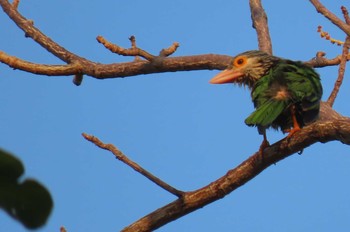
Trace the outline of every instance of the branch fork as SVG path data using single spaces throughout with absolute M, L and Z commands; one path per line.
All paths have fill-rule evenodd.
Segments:
M 146 51 L 137 47 L 136 42 L 136 37 L 132 35 L 129 39 L 131 43 L 131 48 L 126 49 L 119 46 L 108 41 L 103 37 L 98 35 L 97 40 L 97 41 L 105 46 L 110 51 L 119 55 L 126 56 L 135 56 L 135 61 L 139 61 L 138 57 L 141 57 L 145 59 L 150 62 L 154 61 L 157 57 L 158 56 L 153 55 Z M 179 46 L 179 43 L 175 42 L 169 48 L 163 49 L 160 52 L 158 57 L 166 57 L 171 55 L 176 51 Z

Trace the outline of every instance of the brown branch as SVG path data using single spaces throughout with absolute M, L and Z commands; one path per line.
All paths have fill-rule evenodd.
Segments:
M 132 36 L 129 38 L 132 44 L 132 47 L 128 49 L 123 48 L 115 44 L 111 43 L 101 36 L 99 36 L 96 38 L 98 42 L 102 44 L 108 49 L 112 52 L 118 54 L 118 55 L 129 56 L 136 56 L 134 57 L 140 56 L 144 58 L 149 61 L 152 61 L 155 57 L 155 56 L 137 47 L 135 43 L 135 38 L 136 37 Z
M 18 9 L 18 7 L 20 0 L 14 0 L 12 4 L 15 9 Z
M 171 55 L 176 52 L 177 48 L 180 46 L 178 42 L 174 42 L 171 46 L 165 49 L 162 49 L 160 53 L 159 54 L 160 57 L 166 57 Z
M 350 40 L 350 35 L 346 36 L 345 42 L 343 46 L 342 54 L 338 71 L 338 77 L 334 85 L 334 87 L 327 101 L 328 104 L 332 107 L 337 96 L 341 86 L 343 82 L 346 65 L 348 56 L 349 56 Z M 341 8 L 346 24 L 350 26 L 350 19 L 349 14 L 346 8 L 347 7 L 342 6 Z
M 136 37 L 132 35 L 132 36 L 129 37 L 129 39 L 131 43 L 132 48 L 136 49 L 137 48 L 136 41 Z M 140 61 L 140 57 L 139 56 L 135 56 L 134 62 L 135 61 Z M 151 61 L 154 59 L 154 56 L 150 59 L 145 58 L 146 60 Z M 151 54 L 148 55 L 152 56 Z
M 340 63 L 338 71 L 338 77 L 334 85 L 334 87 L 327 101 L 327 103 L 332 107 L 337 96 L 341 86 L 343 82 L 344 76 L 347 60 L 348 54 L 349 56 L 350 40 L 350 36 L 347 36 L 347 37 L 343 46 L 343 49 Z
M 272 145 L 264 150 L 264 159 L 262 163 L 259 152 L 254 154 L 235 168 L 227 172 L 227 174 L 203 188 L 190 192 L 186 192 L 182 197 L 164 206 L 145 216 L 122 230 L 123 232 L 142 231 L 152 231 L 164 225 L 217 200 L 222 198 L 243 185 L 255 177 L 265 169 L 271 165 L 315 143 L 320 142 L 325 143 L 330 141 L 337 140 L 345 144 L 350 145 L 350 119 L 342 117 L 337 114 L 331 113 L 333 121 L 319 121 L 304 128 L 299 132 L 290 138 L 286 138 Z M 325 104 L 321 105 L 326 107 L 320 110 L 328 115 L 329 111 L 335 112 Z
M 145 61 L 105 64 L 96 63 L 80 57 L 66 50 L 44 35 L 31 23 L 22 16 L 5 0 L 0 0 L 0 3 L 4 10 L 22 30 L 33 38 L 50 52 L 57 55 L 68 62 L 68 65 L 47 65 L 31 63 L 9 55 L 0 51 L 0 61 L 14 68 L 40 75 L 59 76 L 66 76 L 75 75 L 73 82 L 78 85 L 81 83 L 81 79 L 84 74 L 99 79 L 124 77 L 144 74 L 168 72 L 200 70 L 211 70 L 215 69 L 220 70 L 225 69 L 231 61 L 232 57 L 223 55 L 205 54 L 196 56 L 168 57 L 156 59 L 152 62 Z M 259 1 L 251 1 L 252 10 L 256 13 L 252 14 L 254 25 L 262 25 L 258 27 L 258 36 L 262 49 L 266 49 L 270 47 L 271 42 L 268 35 L 268 29 L 266 23 L 266 18 L 257 16 L 264 15 L 263 9 L 259 7 Z M 320 59 L 314 59 L 306 63 L 315 67 L 322 67 L 332 65 L 336 65 L 340 63 L 340 57 L 328 60 L 324 58 Z M 179 45 L 175 43 L 168 48 L 161 51 L 161 56 L 166 56 L 172 54 Z M 137 51 L 136 56 L 141 52 Z M 260 28 L 266 28 L 263 30 Z M 151 59 L 151 55 L 148 59 Z
M 82 136 L 87 140 L 93 143 L 97 146 L 101 148 L 109 151 L 113 153 L 117 159 L 121 161 L 129 166 L 139 173 L 141 174 L 162 188 L 178 197 L 180 197 L 185 193 L 181 191 L 180 191 L 161 180 L 157 177 L 152 174 L 130 159 L 125 155 L 117 148 L 114 145 L 110 144 L 106 144 L 99 140 L 97 137 L 83 133 Z
M 54 55 L 67 63 L 73 62 L 77 60 L 85 60 L 85 59 L 74 54 L 70 52 L 52 40 L 35 27 L 32 20 L 27 19 L 20 14 L 18 12 L 16 8 L 6 0 L 0 0 L 0 4 L 4 11 L 17 25 L 21 29 L 25 32 L 25 36 L 31 38 Z
M 340 64 L 342 55 L 339 55 L 334 58 L 330 59 L 325 58 L 326 53 L 324 52 L 317 52 L 316 56 L 308 61 L 305 61 L 304 63 L 311 66 L 315 68 L 318 68 L 330 66 L 335 66 Z M 350 59 L 350 53 L 347 57 L 347 61 L 349 61 Z
M 310 1 L 314 6 L 318 13 L 320 13 L 323 15 L 342 30 L 349 36 L 350 36 L 350 25 L 347 24 L 343 22 L 343 21 L 330 11 L 323 5 L 317 0 L 310 0 Z
M 250 0 L 249 3 L 250 5 L 251 15 L 253 23 L 253 27 L 256 31 L 257 32 L 258 40 L 259 50 L 263 51 L 269 54 L 272 54 L 272 46 L 268 25 L 267 20 L 267 16 L 262 6 L 261 1 L 262 0 Z
M 349 26 L 350 24 L 350 18 L 349 13 L 346 7 L 345 6 L 341 6 L 341 8 L 345 21 Z
M 0 62 L 6 64 L 10 67 L 15 68 L 13 69 L 18 69 L 35 74 L 54 76 L 71 75 L 79 72 L 80 68 L 80 66 L 76 63 L 74 63 L 66 65 L 48 65 L 38 64 L 26 61 L 18 58 L 14 56 L 9 55 L 4 52 L 0 51 Z

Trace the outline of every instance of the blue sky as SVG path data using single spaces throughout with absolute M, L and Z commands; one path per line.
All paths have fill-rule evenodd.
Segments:
M 246 126 L 243 121 L 253 109 L 248 90 L 237 86 L 225 85 L 211 85 L 207 82 L 219 71 L 196 71 L 158 74 L 100 81 L 87 76 L 80 87 L 73 86 L 71 77 L 56 77 L 38 76 L 12 69 L 0 63 L 0 113 L 1 147 L 17 155 L 26 166 L 25 176 L 40 180 L 52 193 L 55 204 L 50 220 L 40 231 L 58 231 L 62 224 L 69 232 L 92 231 L 118 231 L 141 217 L 176 199 L 117 160 L 109 153 L 84 140 L 80 133 L 93 134 L 105 142 L 114 144 L 133 160 L 173 186 L 184 191 L 197 189 L 215 180 L 243 161 L 257 150 L 262 140 L 255 129 Z M 176 1 L 102 1 L 38 1 L 21 1 L 19 9 L 24 16 L 34 21 L 36 27 L 70 51 L 97 62 L 106 63 L 131 61 L 133 58 L 119 57 L 104 49 L 95 39 L 98 34 L 124 47 L 129 47 L 128 37 L 134 34 L 140 47 L 155 54 L 176 41 L 180 43 L 176 56 L 212 53 L 234 55 L 243 51 L 257 48 L 256 34 L 251 25 L 248 1 L 237 3 L 225 0 L 200 2 L 180 0 Z M 349 148 L 337 141 L 325 144 L 318 144 L 306 149 L 302 155 L 294 155 L 269 168 L 257 177 L 225 198 L 165 226 L 157 231 L 293 231 L 346 231 L 350 226 L 350 188 L 347 183 L 350 175 L 350 163 Z M 334 37 L 343 40 L 345 35 L 315 11 L 307 0 L 279 1 L 265 0 L 264 5 L 268 16 L 275 55 L 297 60 L 309 60 L 320 50 L 324 51 L 332 58 L 341 52 L 341 48 L 319 38 L 316 29 L 319 24 Z M 62 63 L 24 35 L 4 13 L 0 13 L 0 25 L 3 34 L 0 38 L 1 50 L 29 61 L 50 64 Z M 348 104 L 350 83 L 347 74 L 334 108 L 344 115 L 350 115 Z M 328 97 L 337 74 L 337 68 L 318 69 L 324 88 L 324 100 Z M 28 231 L 0 211 L 0 231 Z M 323 3 L 341 17 L 340 6 L 349 2 L 337 0 Z M 268 131 L 270 143 L 283 138 L 283 133 Z

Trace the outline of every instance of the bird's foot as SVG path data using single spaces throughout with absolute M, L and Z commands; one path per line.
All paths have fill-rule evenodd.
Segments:
M 300 127 L 293 127 L 295 128 L 285 130 L 284 132 L 286 133 L 290 133 L 287 135 L 287 139 L 288 138 L 292 137 L 295 133 L 301 130 Z
M 263 161 L 264 159 L 264 152 L 265 148 L 269 147 L 270 145 L 268 141 L 269 140 L 264 139 L 260 146 L 259 151 L 260 160 Z
M 263 140 L 262 144 L 260 145 L 259 152 L 263 153 L 264 149 L 270 146 L 269 142 L 267 140 Z

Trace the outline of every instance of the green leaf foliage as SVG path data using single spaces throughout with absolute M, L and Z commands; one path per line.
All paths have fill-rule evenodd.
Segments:
M 44 225 L 48 218 L 53 207 L 53 201 L 49 192 L 45 187 L 35 180 L 31 179 L 28 179 L 22 182 L 19 181 L 19 177 L 24 173 L 24 167 L 21 161 L 7 152 L 0 150 L 0 208 L 6 211 L 9 215 L 22 223 L 26 227 L 30 229 L 34 229 Z

